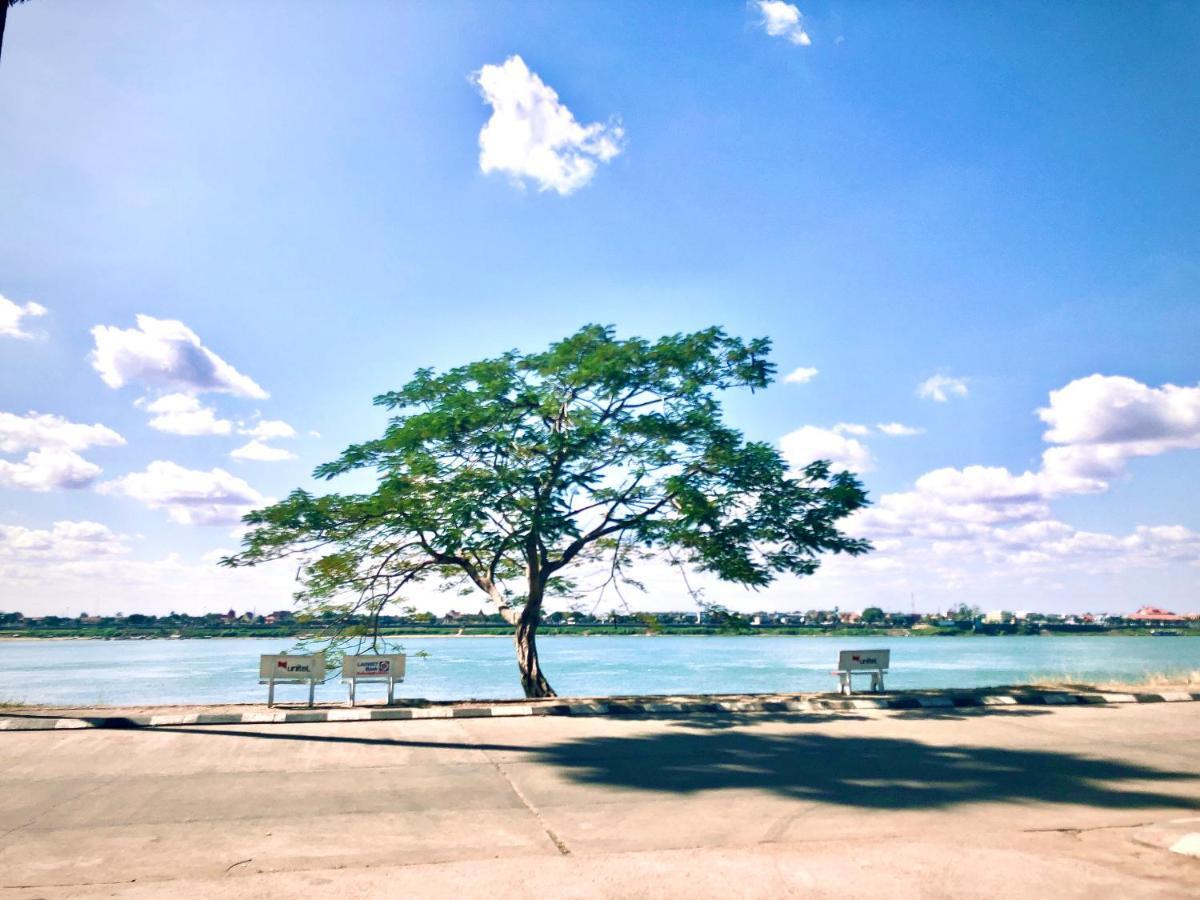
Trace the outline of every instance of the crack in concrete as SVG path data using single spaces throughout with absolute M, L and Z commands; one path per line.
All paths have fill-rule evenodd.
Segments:
M 489 754 L 460 722 L 456 722 L 460 730 L 465 736 L 469 743 L 474 746 L 507 784 L 514 794 L 534 818 L 561 855 L 566 856 L 571 855 L 571 850 L 561 838 L 551 829 L 539 810 L 525 795 L 499 762 L 492 758 Z
M 1104 825 L 1083 827 L 1065 827 L 1022 829 L 1022 833 L 1060 833 L 1076 836 L 1083 833 L 1108 830 L 1132 829 L 1157 824 L 1153 822 L 1137 822 L 1138 823 Z
M 74 795 L 64 799 L 44 809 L 28 820 L 0 834 L 0 843 L 15 833 L 31 826 L 51 812 L 63 806 L 76 801 L 87 795 L 107 787 L 112 783 L 113 779 L 109 779 L 85 789 Z

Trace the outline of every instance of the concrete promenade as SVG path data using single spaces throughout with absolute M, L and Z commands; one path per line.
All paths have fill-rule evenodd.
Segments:
M 847 710 L 706 715 L 548 716 L 0 732 L 0 898 L 136 896 L 273 897 L 292 894 L 336 896 L 623 897 L 943 896 L 950 897 L 1194 897 L 1200 894 L 1200 859 L 1177 852 L 1200 827 L 1200 703 Z

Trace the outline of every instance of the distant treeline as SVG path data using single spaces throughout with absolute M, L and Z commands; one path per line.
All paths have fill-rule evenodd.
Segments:
M 835 611 L 828 614 L 755 614 L 747 617 L 715 606 L 702 613 L 644 613 L 592 615 L 557 613 L 549 615 L 539 631 L 551 635 L 719 635 L 726 634 L 862 636 L 936 636 L 1080 634 L 1137 634 L 1161 633 L 1163 629 L 1112 618 L 1100 623 L 1037 616 L 1009 622 L 986 622 L 972 615 L 955 618 L 894 614 L 858 615 L 848 622 Z M 223 614 L 158 616 L 134 614 L 128 616 L 26 617 L 18 613 L 0 613 L 0 637 L 127 639 L 258 638 L 294 638 L 318 636 L 333 632 L 366 631 L 372 623 L 358 617 L 303 617 L 284 611 L 263 615 L 230 613 Z M 513 629 L 497 615 L 415 613 L 411 615 L 379 617 L 379 633 L 386 635 L 510 635 Z M 1170 633 L 1200 634 L 1197 622 L 1171 628 Z

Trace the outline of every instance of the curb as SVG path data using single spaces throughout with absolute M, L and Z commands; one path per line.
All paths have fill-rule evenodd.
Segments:
M 801 695 L 768 700 L 724 700 L 713 698 L 667 700 L 651 697 L 604 700 L 583 700 L 530 704 L 507 703 L 488 706 L 429 706 L 409 708 L 339 708 L 323 710 L 281 709 L 240 713 L 202 713 L 143 715 L 66 716 L 62 717 L 0 713 L 0 731 L 35 731 L 97 728 L 118 729 L 218 725 L 250 725 L 497 717 L 765 713 L 861 710 L 913 710 L 1005 706 L 1049 706 L 1200 701 L 1200 692 L 1074 693 L 1019 690 L 1005 693 L 982 694 L 945 692 L 881 697 L 819 698 L 801 699 Z

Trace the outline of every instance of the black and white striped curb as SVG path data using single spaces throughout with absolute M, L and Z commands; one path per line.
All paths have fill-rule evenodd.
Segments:
M 117 714 L 54 716 L 47 713 L 0 713 L 0 731 L 12 731 L 105 728 L 111 729 L 217 725 L 248 725 L 499 717 L 777 713 L 862 710 L 934 710 L 954 708 L 1018 706 L 1053 706 L 1200 701 L 1200 692 L 1048 692 L 1029 689 L 998 693 L 963 693 L 949 692 L 878 696 L 827 697 L 773 696 L 769 699 L 672 698 L 652 697 L 552 701 L 532 704 L 502 703 L 491 705 L 430 705 L 317 709 L 279 708 L 226 713 L 187 712 L 138 715 Z

